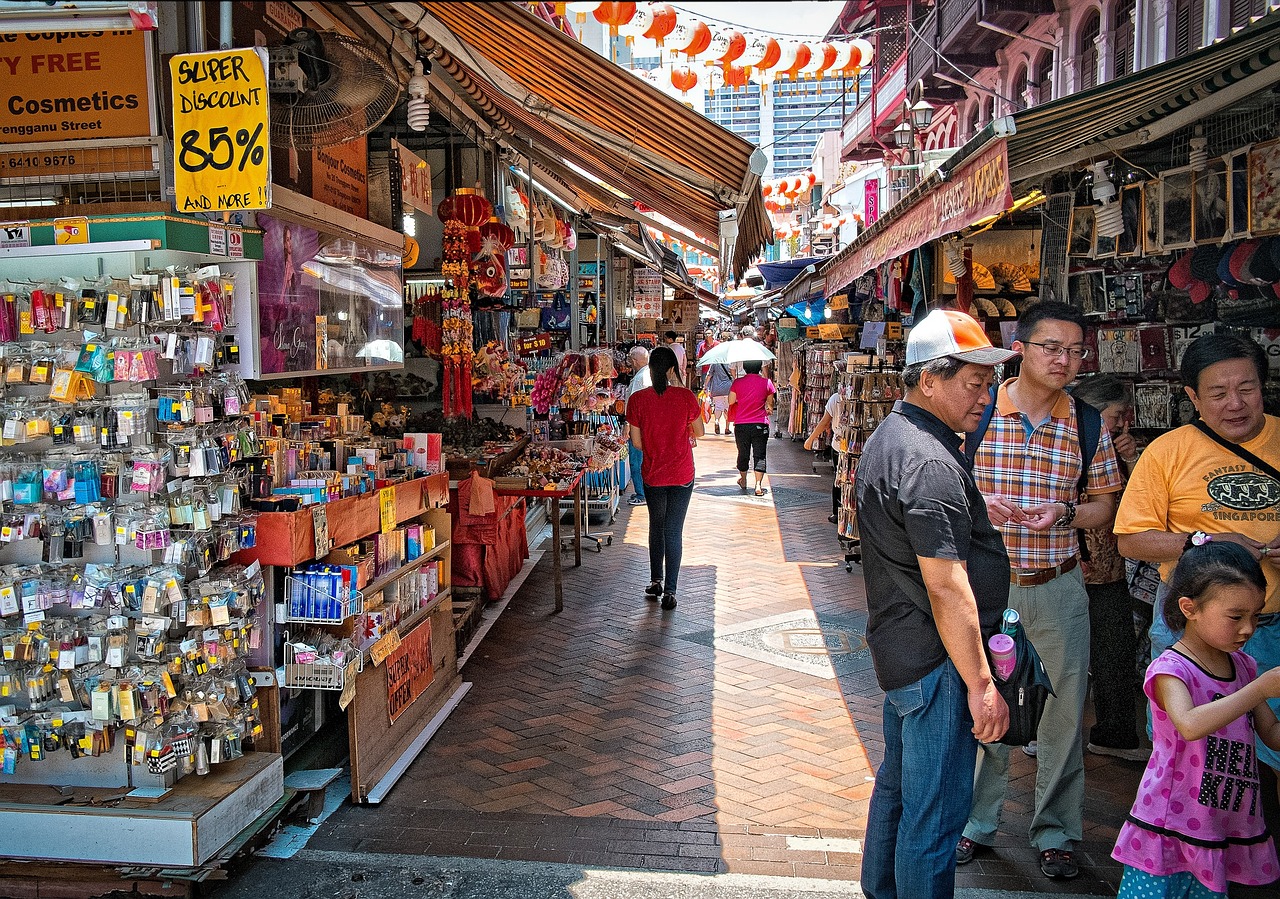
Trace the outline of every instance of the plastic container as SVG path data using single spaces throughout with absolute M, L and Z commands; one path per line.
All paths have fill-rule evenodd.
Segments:
M 1012 675 L 1016 667 L 1016 647 L 1013 639 L 1009 634 L 1000 633 L 992 636 L 988 641 L 996 676 L 1003 680 L 1008 680 Z

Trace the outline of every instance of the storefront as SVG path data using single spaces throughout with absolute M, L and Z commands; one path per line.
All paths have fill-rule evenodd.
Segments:
M 620 341 L 639 337 L 638 325 L 677 325 L 691 347 L 701 304 L 717 305 L 646 232 L 655 224 L 701 234 L 699 249 L 727 251 L 726 267 L 740 273 L 768 236 L 752 148 L 587 51 L 516 4 L 392 4 L 379 9 L 341 4 L 234 4 L 227 44 L 266 49 L 183 55 L 217 43 L 217 6 L 150 4 L 118 31 L 69 38 L 54 19 L 41 29 L 100 73 L 85 82 L 116 115 L 90 116 L 102 133 L 87 141 L 39 118 L 40 96 L 69 86 L 36 77 L 37 32 L 20 34 L 32 120 L 6 130 L 0 191 L 8 208 L 0 242 L 4 371 L 0 562 L 0 732 L 3 736 L 0 815 L 10 857 L 189 869 L 216 868 L 240 836 L 289 802 L 284 764 L 321 729 L 346 729 L 353 802 L 380 802 L 468 687 L 459 672 L 484 603 L 507 596 L 529 553 L 529 530 L 573 507 L 575 528 L 614 511 L 622 479 L 613 413 Z M 350 116 L 321 122 L 298 114 L 326 75 L 312 66 L 318 58 L 340 84 L 354 71 L 373 73 L 360 94 L 344 93 Z M 195 71 L 260 80 L 197 102 Z M 409 83 L 410 109 L 398 105 L 416 59 L 436 64 L 430 80 Z M 291 77 L 267 86 L 267 55 L 277 55 Z M 184 125 L 193 109 L 217 119 Z M 692 143 L 709 149 L 695 160 L 682 153 Z M 200 178 L 230 171 L 214 189 Z M 52 787 L 76 794 L 71 810 Z

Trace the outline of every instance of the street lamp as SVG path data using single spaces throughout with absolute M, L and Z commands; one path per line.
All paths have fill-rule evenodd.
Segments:
M 916 131 L 922 131 L 928 128 L 931 124 L 934 113 L 934 107 L 922 98 L 915 104 L 910 107 L 909 112 L 911 123 L 913 127 Z

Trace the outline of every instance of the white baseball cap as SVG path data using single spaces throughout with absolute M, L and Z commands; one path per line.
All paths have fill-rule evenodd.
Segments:
M 936 309 L 911 328 L 907 341 L 906 364 L 911 365 L 944 357 L 950 357 L 981 365 L 996 365 L 1018 355 L 1015 351 L 994 347 L 980 323 L 967 314 L 954 310 Z

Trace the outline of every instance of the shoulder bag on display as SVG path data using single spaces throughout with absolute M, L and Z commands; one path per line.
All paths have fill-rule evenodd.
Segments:
M 555 295 L 551 306 L 543 309 L 541 313 L 541 326 L 543 330 L 552 331 L 566 331 L 570 329 L 570 309 L 567 297 L 562 293 L 557 292 Z
M 1015 668 L 1007 680 L 994 676 L 996 688 L 1008 706 L 1010 722 L 1008 732 L 997 742 L 1011 746 L 1023 746 L 1036 739 L 1038 726 L 1048 697 L 1055 694 L 1050 680 L 1038 654 L 1019 621 L 1011 635 L 1014 642 L 1016 655 Z

